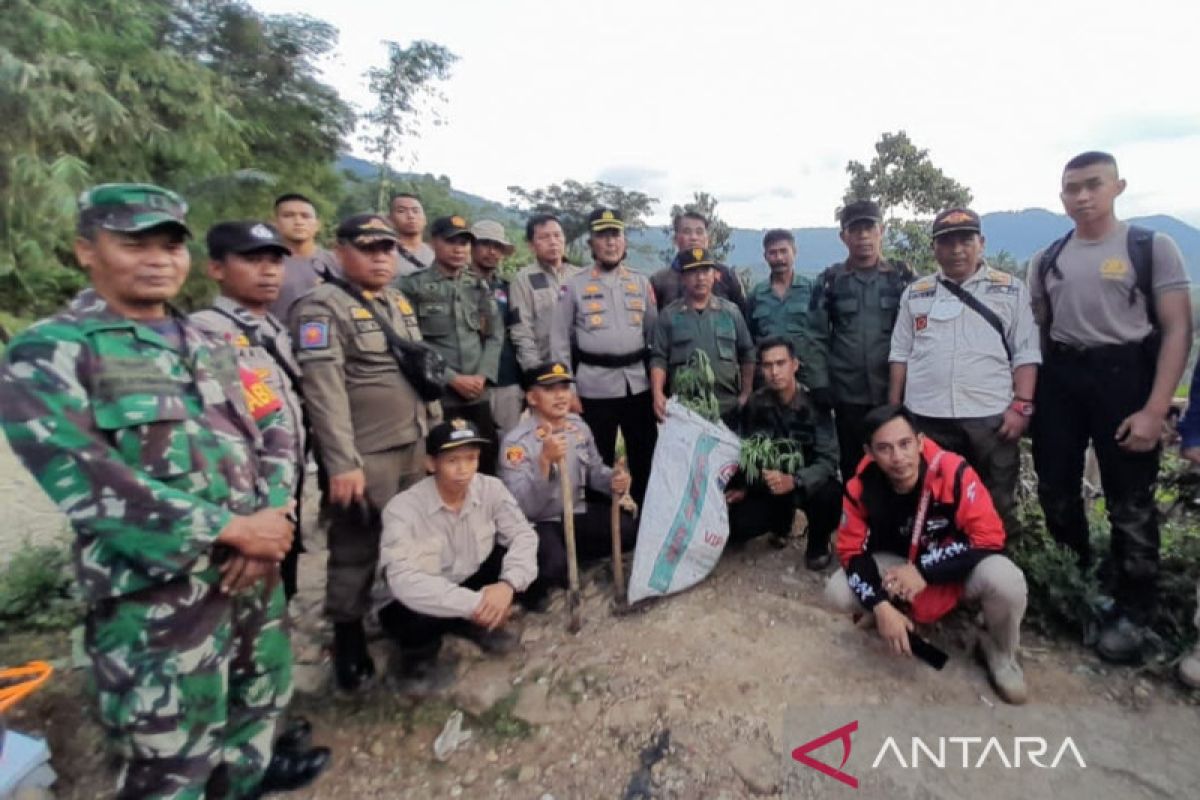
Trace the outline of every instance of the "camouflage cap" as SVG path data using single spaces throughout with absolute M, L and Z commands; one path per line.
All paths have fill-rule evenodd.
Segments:
M 190 237 L 191 231 L 186 224 L 187 204 L 181 196 L 169 190 L 150 184 L 126 183 L 112 183 L 95 186 L 81 193 L 78 200 L 78 225 L 80 231 L 97 228 L 120 233 L 136 233 L 167 225 L 181 229 Z

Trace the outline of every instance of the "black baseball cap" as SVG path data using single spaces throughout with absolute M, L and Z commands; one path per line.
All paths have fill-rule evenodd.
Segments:
M 359 245 L 365 245 L 380 241 L 398 241 L 398 236 L 390 224 L 380 215 L 372 213 L 363 213 L 354 215 L 343 219 L 336 228 L 335 234 L 338 241 Z
M 597 232 L 610 229 L 623 231 L 626 228 L 620 211 L 612 208 L 601 207 L 594 210 L 589 214 L 588 221 L 589 230 L 593 232 Z
M 526 389 L 536 386 L 548 386 L 563 383 L 574 383 L 575 381 L 569 368 L 564 362 L 551 361 L 525 371 L 523 375 L 523 383 Z
M 680 271 L 685 271 L 705 267 L 711 267 L 715 266 L 715 262 L 711 255 L 710 251 L 704 248 L 683 249 L 678 255 L 677 260 Z
M 858 200 L 848 204 L 842 208 L 839 214 L 839 220 L 841 228 L 845 229 L 854 223 L 863 220 L 870 220 L 877 223 L 882 222 L 882 213 L 878 204 L 870 200 Z
M 961 231 L 968 231 L 982 234 L 980 217 L 974 211 L 964 208 L 953 208 L 940 212 L 934 219 L 931 232 L 934 239 L 944 234 Z
M 427 455 L 433 456 L 461 446 L 470 445 L 482 446 L 491 443 L 489 439 L 481 435 L 476 427 L 469 421 L 462 418 L 454 418 L 436 425 L 429 433 L 426 442 Z
M 277 229 L 269 223 L 254 221 L 227 221 L 218 223 L 208 230 L 206 237 L 206 242 L 209 258 L 218 261 L 230 254 L 245 254 L 262 251 L 274 251 L 284 256 L 291 255 L 291 250 L 284 242 Z
M 431 237 L 445 240 L 461 236 L 468 236 L 472 241 L 476 238 L 465 218 L 459 215 L 452 215 L 436 218 L 431 226 L 430 231 Z

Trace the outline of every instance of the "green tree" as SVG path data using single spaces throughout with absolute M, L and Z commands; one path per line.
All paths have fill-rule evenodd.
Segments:
M 442 45 L 418 39 L 406 48 L 393 41 L 385 41 L 387 61 L 385 66 L 369 69 L 366 75 L 371 93 L 376 96 L 376 105 L 362 117 L 370 130 L 362 138 L 368 150 L 379 158 L 379 168 L 376 207 L 382 209 L 391 190 L 392 160 L 401 142 L 419 135 L 419 119 L 425 115 L 432 116 L 434 124 L 442 124 L 437 109 L 437 101 L 445 100 L 435 83 L 449 78 L 451 67 L 459 58 Z
M 716 260 L 724 262 L 732 251 L 731 228 L 715 211 L 719 201 L 707 192 L 694 192 L 692 200 L 681 206 L 677 204 L 672 205 L 669 224 L 663 229 L 667 239 L 672 242 L 661 253 L 664 261 L 671 262 L 676 253 L 673 242 L 675 220 L 684 213 L 697 213 L 708 219 L 709 249 Z
M 845 168 L 851 179 L 843 198 L 843 204 L 869 198 L 880 204 L 887 225 L 885 249 L 889 255 L 908 261 L 918 272 L 932 272 L 936 267 L 930 247 L 929 225 L 934 215 L 946 208 L 969 205 L 972 199 L 969 189 L 946 175 L 932 163 L 927 150 L 916 147 L 904 131 L 884 133 L 874 147 L 876 154 L 868 166 L 852 159 Z
M 507 187 L 513 202 L 513 209 L 525 215 L 536 213 L 553 213 L 560 219 L 569 250 L 569 257 L 578 264 L 582 259 L 582 247 L 581 240 L 588 229 L 588 215 L 598 207 L 614 208 L 622 214 L 627 228 L 645 228 L 645 219 L 659 201 L 643 192 L 625 189 L 605 182 L 583 183 L 569 179 L 558 184 L 531 190 L 516 186 Z

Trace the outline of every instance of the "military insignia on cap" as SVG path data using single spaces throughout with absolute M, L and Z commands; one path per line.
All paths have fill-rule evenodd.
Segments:
M 692 249 L 692 255 L 694 260 L 698 261 L 702 259 L 704 254 L 703 250 L 699 248 Z
M 380 217 L 373 217 L 359 227 L 366 230 L 378 230 L 390 232 L 390 228 Z
M 455 418 L 450 421 L 451 426 L 456 430 L 462 430 L 466 429 L 467 425 L 466 419 L 459 418 Z
M 466 222 L 462 217 L 455 215 L 450 218 L 450 222 L 453 226 L 458 227 L 466 227 Z
M 265 225 L 260 223 L 255 225 L 250 229 L 249 233 L 256 238 L 261 239 L 274 240 L 274 235 L 270 229 Z
M 551 368 L 551 373 L 555 375 L 566 375 L 566 368 L 561 364 L 557 363 Z
M 604 210 L 601 215 L 601 219 L 606 220 L 614 220 L 616 215 L 610 210 Z
M 965 223 L 973 223 L 975 218 L 963 211 L 955 211 L 945 217 L 941 221 L 941 225 L 953 225 Z

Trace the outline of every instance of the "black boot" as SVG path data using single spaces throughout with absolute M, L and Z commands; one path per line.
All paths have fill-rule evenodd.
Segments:
M 288 792 L 298 790 L 312 783 L 328 766 L 332 753 L 328 747 L 313 747 L 302 753 L 287 753 L 276 751 L 273 755 L 258 788 L 257 797 L 276 792 Z
M 312 727 L 310 722 L 302 717 L 295 717 L 289 723 L 285 729 L 277 736 L 274 747 L 274 752 L 281 753 L 301 754 L 311 749 L 311 739 Z
M 336 623 L 334 627 L 334 659 L 335 679 L 339 688 L 348 692 L 353 692 L 359 689 L 363 682 L 374 676 L 375 672 L 374 664 L 368 652 L 365 632 L 361 621 L 345 623 Z

